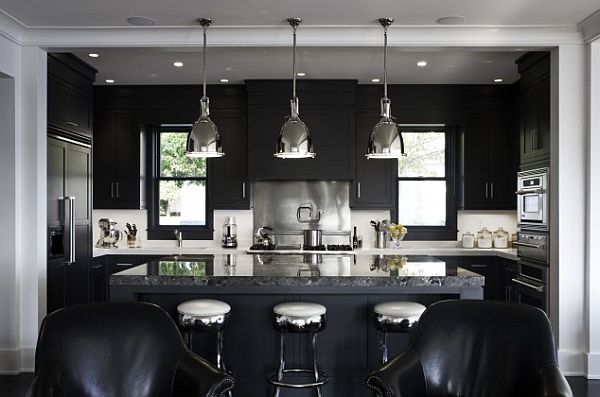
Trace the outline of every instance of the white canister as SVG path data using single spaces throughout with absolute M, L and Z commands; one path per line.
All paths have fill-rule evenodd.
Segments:
M 483 227 L 477 234 L 477 247 L 480 248 L 492 248 L 492 233 L 485 227 Z
M 474 248 L 475 244 L 475 237 L 472 233 L 468 232 L 462 235 L 462 247 L 465 248 Z

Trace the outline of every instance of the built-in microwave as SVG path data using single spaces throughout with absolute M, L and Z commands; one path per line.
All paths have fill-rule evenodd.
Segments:
M 548 177 L 549 175 L 548 168 L 539 168 L 520 172 L 519 171 L 517 181 L 517 213 L 519 226 L 526 228 L 547 231 L 549 226 L 548 217 L 548 197 L 549 193 L 548 188 Z

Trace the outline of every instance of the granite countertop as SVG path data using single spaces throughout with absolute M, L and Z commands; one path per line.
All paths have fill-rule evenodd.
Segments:
M 332 255 L 310 254 L 239 254 L 179 256 L 163 258 L 110 275 L 110 286 L 203 286 L 312 287 L 433 287 L 437 286 L 450 287 L 471 287 L 484 285 L 484 277 L 480 275 L 429 256 L 377 255 L 364 255 L 342 254 Z

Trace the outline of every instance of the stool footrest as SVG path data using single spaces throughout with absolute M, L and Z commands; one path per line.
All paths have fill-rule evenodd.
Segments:
M 276 386 L 295 388 L 299 388 L 314 387 L 321 386 L 328 382 L 328 375 L 324 371 L 318 370 L 318 380 L 314 381 L 310 383 L 292 383 L 281 381 L 279 381 L 277 377 L 278 373 L 277 372 L 273 372 L 268 375 L 268 382 Z M 314 375 L 314 369 L 292 368 L 282 370 L 284 375 L 288 373 L 305 373 Z

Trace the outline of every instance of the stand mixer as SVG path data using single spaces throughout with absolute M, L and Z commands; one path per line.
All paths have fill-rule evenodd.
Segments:
M 113 221 L 112 219 L 106 218 L 99 219 L 98 224 L 100 228 L 100 237 L 96 244 L 96 248 L 110 248 L 108 249 L 118 248 L 117 243 L 119 241 L 122 239 L 122 234 L 116 227 L 117 222 Z

